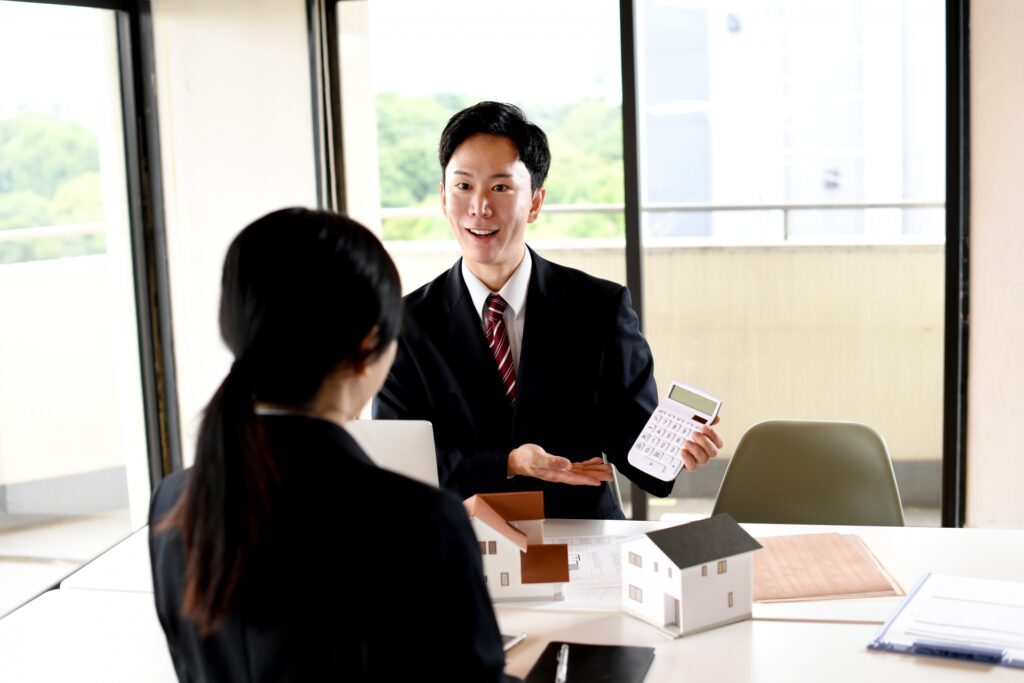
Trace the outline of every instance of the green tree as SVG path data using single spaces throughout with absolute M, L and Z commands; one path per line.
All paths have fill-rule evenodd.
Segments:
M 55 224 L 68 224 L 92 222 L 100 222 L 103 218 L 102 190 L 100 174 L 96 172 L 87 172 L 62 184 L 55 192 L 51 206 L 51 214 Z
M 102 192 L 99 171 L 98 141 L 92 133 L 77 123 L 60 121 L 44 114 L 24 114 L 0 121 L 0 230 L 100 221 L 103 217 Z M 10 240 L 0 242 L 0 263 L 5 263 L 102 253 L 105 248 L 105 237 L 101 234 Z
M 546 182 L 548 204 L 592 204 L 623 203 L 621 110 L 598 100 L 586 100 L 570 105 L 547 107 L 523 105 L 529 116 L 547 132 L 552 150 L 552 166 Z M 452 114 L 478 100 L 447 94 L 404 98 L 391 92 L 378 95 L 377 105 L 382 207 L 437 206 L 440 175 L 437 159 L 437 145 L 440 132 Z M 624 224 L 620 215 L 594 214 L 554 215 L 542 214 L 541 220 L 529 227 L 530 239 L 589 237 L 622 237 Z M 397 218 L 384 220 L 383 231 L 385 239 L 446 239 L 451 232 L 442 218 Z
M 30 190 L 19 190 L 10 192 L 0 193 L 0 230 L 51 225 L 50 201 L 46 198 L 41 196 Z
M 30 190 L 45 198 L 52 198 L 57 189 L 65 182 L 90 171 L 99 171 L 98 143 L 95 135 L 79 124 L 61 121 L 43 114 L 23 114 L 0 122 L 0 191 Z

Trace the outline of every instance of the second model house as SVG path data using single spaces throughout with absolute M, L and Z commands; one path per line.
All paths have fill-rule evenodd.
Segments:
M 760 544 L 750 536 L 727 514 L 720 514 L 710 518 L 648 533 L 622 543 L 622 605 L 624 611 L 653 624 L 676 637 L 750 618 L 752 602 L 752 552 L 760 548 Z

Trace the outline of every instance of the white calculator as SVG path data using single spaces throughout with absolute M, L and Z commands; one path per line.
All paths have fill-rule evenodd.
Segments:
M 659 404 L 628 454 L 628 462 L 636 468 L 661 480 L 670 481 L 677 476 L 683 464 L 680 450 L 691 432 L 713 422 L 719 411 L 722 401 L 698 389 L 678 382 L 673 382 L 666 396 Z

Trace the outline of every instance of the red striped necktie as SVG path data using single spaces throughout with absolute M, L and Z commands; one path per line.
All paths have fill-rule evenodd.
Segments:
M 494 357 L 509 401 L 514 404 L 517 396 L 515 371 L 511 352 L 511 348 L 503 317 L 504 312 L 507 307 L 507 303 L 500 295 L 492 294 L 487 298 L 485 306 L 486 324 L 486 339 Z

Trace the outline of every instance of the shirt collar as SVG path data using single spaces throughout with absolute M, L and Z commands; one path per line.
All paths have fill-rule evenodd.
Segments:
M 532 270 L 532 260 L 530 251 L 527 247 L 524 251 L 524 257 L 515 271 L 498 293 L 506 302 L 511 310 L 515 319 L 521 319 L 524 315 L 529 282 Z M 482 321 L 485 303 L 488 296 L 492 293 L 485 284 L 470 271 L 463 257 L 461 268 L 463 277 L 468 289 L 476 311 Z

